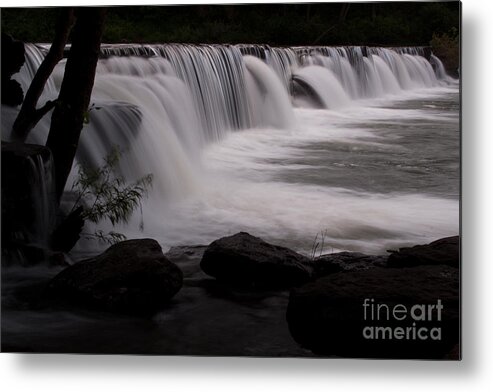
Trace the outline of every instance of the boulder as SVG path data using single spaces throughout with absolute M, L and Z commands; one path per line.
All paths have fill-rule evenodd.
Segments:
M 264 288 L 278 288 L 295 286 L 309 281 L 313 274 L 313 264 L 310 259 L 287 248 L 270 244 L 245 232 L 241 232 L 232 236 L 222 238 L 211 243 L 204 253 L 200 265 L 205 273 L 227 283 L 242 286 L 254 286 Z
M 107 310 L 135 314 L 151 314 L 162 308 L 182 287 L 183 275 L 180 269 L 163 255 L 160 245 L 155 240 L 149 239 L 128 240 L 113 245 L 100 255 L 93 258 L 81 261 L 65 269 L 52 279 L 47 289 L 50 295 L 88 306 L 95 306 Z
M 388 262 L 387 263 L 389 267 L 408 267 L 422 265 L 448 265 L 452 267 L 459 268 L 460 266 L 460 240 L 459 236 L 455 236 L 451 237 L 443 238 L 426 245 L 419 245 L 407 248 L 402 248 L 396 252 L 392 252 L 388 258 Z
M 336 253 L 323 255 L 314 260 L 315 277 L 321 277 L 330 274 L 345 271 L 365 270 L 376 267 L 385 267 L 387 260 L 387 256 L 380 256 L 368 255 L 356 252 L 340 252 Z
M 459 340 L 459 274 L 457 269 L 447 266 L 421 266 L 412 268 L 376 268 L 331 274 L 291 291 L 287 313 L 287 320 L 292 337 L 302 346 L 319 355 L 330 356 L 372 358 L 443 358 Z

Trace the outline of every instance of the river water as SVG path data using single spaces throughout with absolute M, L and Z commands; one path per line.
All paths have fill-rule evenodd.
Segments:
M 400 246 L 428 242 L 441 237 L 458 234 L 459 225 L 460 143 L 458 99 L 457 87 L 448 87 L 413 92 L 395 99 L 383 99 L 361 102 L 343 110 L 294 109 L 297 125 L 290 130 L 260 128 L 230 134 L 221 141 L 207 147 L 203 156 L 205 164 L 198 191 L 185 199 L 171 202 L 170 206 L 162 209 L 157 222 L 153 218 L 154 211 L 144 217 L 147 227 L 164 245 L 205 244 L 222 236 L 244 231 L 309 253 L 317 233 L 325 232 L 326 252 L 341 249 L 377 253 Z

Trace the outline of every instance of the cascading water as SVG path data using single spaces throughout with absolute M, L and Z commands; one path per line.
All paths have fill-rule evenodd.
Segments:
M 55 221 L 55 202 L 54 198 L 55 192 L 53 178 L 52 179 L 53 170 L 51 156 L 48 160 L 44 161 L 40 155 L 37 155 L 33 158 L 28 158 L 31 166 L 31 178 L 32 184 L 31 191 L 32 193 L 31 198 L 34 202 L 34 207 L 35 217 L 32 228 L 30 241 L 45 247 L 49 247 L 49 236 L 53 228 Z
M 193 93 L 194 106 L 209 137 L 214 140 L 220 139 L 226 130 L 247 128 L 251 126 L 251 118 L 248 108 L 244 75 L 245 71 L 241 53 L 237 48 L 227 46 L 156 45 L 151 47 L 147 46 L 157 56 L 164 57 L 169 63 L 164 69 L 172 72 L 174 76 L 182 79 Z M 111 56 L 128 54 L 141 55 L 147 52 L 144 48 L 116 47 L 103 48 L 103 54 Z M 141 72 L 148 65 L 140 66 L 132 62 L 132 66 L 141 71 L 134 71 L 128 67 L 133 73 Z M 122 72 L 122 66 L 118 71 Z M 163 72 L 162 68 L 159 73 Z
M 293 77 L 294 82 L 306 86 L 315 93 L 323 108 L 332 109 L 348 105 L 350 100 L 343 87 L 337 78 L 331 70 L 327 68 L 319 66 L 308 66 L 302 68 L 295 73 Z
M 253 122 L 258 126 L 279 128 L 284 129 L 289 129 L 294 126 L 295 120 L 288 96 L 280 80 L 272 75 L 272 71 L 267 65 L 257 58 L 250 56 L 245 56 L 244 61 L 246 68 L 246 84 L 250 99 L 249 103 L 252 113 Z
M 456 93 L 457 84 L 446 73 L 439 59 L 422 48 L 316 47 L 273 48 L 263 45 L 103 45 L 93 92 L 89 124 L 83 129 L 77 160 L 88 165 L 98 165 L 116 144 L 125 152 L 119 168 L 126 179 L 133 180 L 151 172 L 154 176 L 153 192 L 143 211 L 150 233 L 164 244 L 206 242 L 237 230 L 250 230 L 306 250 L 318 230 L 330 225 L 329 239 L 335 248 L 367 250 L 379 250 L 390 244 L 417 241 L 456 232 L 458 203 L 452 196 L 405 186 L 406 194 L 383 196 L 392 186 L 375 191 L 374 184 L 359 180 L 348 186 L 346 178 L 357 178 L 350 165 L 331 161 L 346 148 L 350 157 L 357 151 L 364 157 L 389 149 L 388 170 L 399 170 L 406 162 L 394 162 L 392 157 L 405 153 L 406 145 L 394 145 L 392 140 L 406 137 L 400 129 L 384 143 L 368 126 L 389 128 L 395 116 L 408 116 L 410 123 L 443 120 L 449 128 L 455 126 L 456 118 L 409 110 L 374 109 L 368 99 L 391 100 L 429 91 L 438 94 Z M 45 48 L 27 44 L 27 63 L 18 78 L 25 88 L 42 58 Z M 64 64 L 60 63 L 41 101 L 53 97 L 61 82 Z M 30 141 L 43 144 L 47 136 L 49 120 L 47 116 L 32 133 Z M 5 140 L 16 112 L 2 107 L 2 127 Z M 418 229 L 422 219 L 431 216 L 436 220 Z M 409 228 L 396 221 L 407 219 Z M 129 235 L 141 235 L 130 228 Z M 371 160 L 364 160 L 364 165 L 371 166 Z M 421 207 L 420 215 L 411 211 Z M 343 176 L 336 170 L 345 167 Z M 452 182 L 455 174 L 447 172 Z
M 34 145 L 2 142 L 2 260 L 4 254 L 6 263 L 31 263 L 43 261 L 43 254 L 50 246 L 49 239 L 55 223 L 55 192 L 54 183 L 52 178 L 53 166 L 51 154 L 45 147 Z M 25 259 L 26 252 L 30 254 L 34 253 L 40 257 L 36 260 Z

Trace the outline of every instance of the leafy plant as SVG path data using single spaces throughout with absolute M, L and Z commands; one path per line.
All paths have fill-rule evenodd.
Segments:
M 82 218 L 95 223 L 105 219 L 109 220 L 113 226 L 119 223 L 127 223 L 137 207 L 141 206 L 142 199 L 147 196 L 148 192 L 152 185 L 152 174 L 147 175 L 133 183 L 127 184 L 124 178 L 116 175 L 115 170 L 121 156 L 120 150 L 116 148 L 104 159 L 104 164 L 97 168 L 89 168 L 79 165 L 78 176 L 71 189 L 78 195 L 71 211 L 82 205 L 83 209 Z M 98 230 L 91 234 L 85 233 L 86 237 L 112 244 L 127 239 L 123 234 L 112 231 L 106 233 Z M 141 220 L 140 229 L 143 230 L 143 220 Z
M 90 123 L 90 112 L 94 110 L 99 110 L 102 108 L 94 105 L 96 104 L 92 103 L 86 112 L 84 112 L 83 117 L 83 124 L 87 125 L 88 124 Z

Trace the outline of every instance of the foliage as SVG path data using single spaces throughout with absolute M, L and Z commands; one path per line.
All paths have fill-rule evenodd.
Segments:
M 126 236 L 124 234 L 112 231 L 105 233 L 101 230 L 97 230 L 92 234 L 86 234 L 86 238 L 92 238 L 100 241 L 101 242 L 109 244 L 113 244 L 126 240 Z
M 429 42 L 435 55 L 439 57 L 443 62 L 445 67 L 449 72 L 454 71 L 459 67 L 460 41 L 458 30 L 454 27 L 448 32 L 439 34 L 437 33 L 433 34 L 433 39 Z
M 105 159 L 102 167 L 90 168 L 79 166 L 78 177 L 71 189 L 76 193 L 77 197 L 72 210 L 80 206 L 84 208 L 82 215 L 84 219 L 96 223 L 106 219 L 114 226 L 119 223 L 127 223 L 135 209 L 140 206 L 143 198 L 147 196 L 148 191 L 152 185 L 152 174 L 147 175 L 131 184 L 127 184 L 123 177 L 115 175 L 117 165 L 120 159 L 121 153 L 118 149 L 114 149 Z M 110 243 L 118 242 L 126 238 L 123 234 L 112 231 L 105 233 L 99 230 L 92 234 L 87 234 L 86 237 L 93 238 Z M 143 222 L 140 227 L 143 229 Z
M 94 110 L 99 110 L 102 108 L 94 105 L 96 104 L 92 103 L 89 107 L 87 111 L 84 112 L 83 117 L 83 124 L 87 124 L 86 125 L 90 123 L 90 112 Z
M 427 45 L 434 33 L 442 34 L 459 27 L 459 2 L 445 2 L 419 2 L 351 3 L 345 22 L 338 23 L 342 3 L 225 5 L 157 6 L 112 7 L 108 13 L 103 40 L 109 43 L 124 42 L 163 43 L 168 42 L 185 43 L 264 43 L 274 45 L 313 45 L 318 37 L 323 37 L 316 43 L 322 45 Z M 52 37 L 49 21 L 53 20 L 56 8 L 18 9 L 2 9 L 2 30 L 8 32 L 18 39 L 34 42 L 50 42 Z

